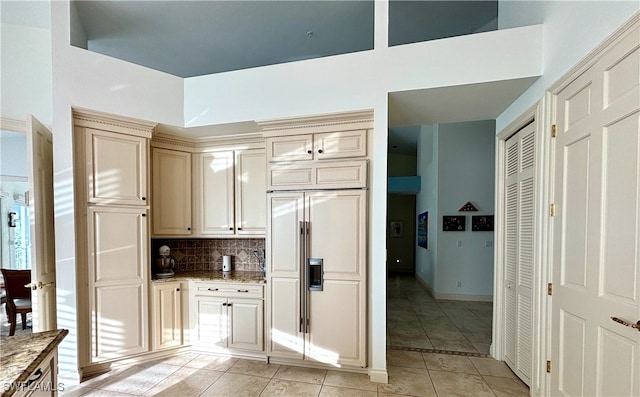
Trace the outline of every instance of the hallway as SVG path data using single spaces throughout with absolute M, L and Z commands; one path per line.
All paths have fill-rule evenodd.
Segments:
M 387 344 L 391 349 L 400 350 L 415 350 L 427 352 L 463 352 L 470 356 L 487 357 L 492 337 L 492 302 L 456 301 L 436 300 L 430 296 L 425 287 L 411 275 L 388 275 L 387 282 Z

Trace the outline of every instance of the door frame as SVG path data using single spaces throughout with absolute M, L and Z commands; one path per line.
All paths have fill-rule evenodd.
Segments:
M 495 210 L 494 278 L 493 331 L 490 353 L 496 360 L 504 361 L 505 357 L 505 302 L 504 298 L 505 288 L 505 227 L 505 184 L 506 140 L 531 122 L 535 122 L 535 156 L 536 160 L 535 179 L 535 217 L 533 287 L 533 345 L 531 383 L 531 395 L 545 395 L 547 380 L 546 374 L 547 340 L 547 297 L 546 293 L 549 276 L 547 262 L 547 238 L 549 223 L 548 211 L 549 205 L 549 158 L 550 132 L 544 98 L 524 112 L 496 135 L 495 162 Z

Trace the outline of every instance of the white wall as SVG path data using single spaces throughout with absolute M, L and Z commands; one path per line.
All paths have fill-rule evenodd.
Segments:
M 52 27 L 54 115 L 53 120 L 54 160 L 55 217 L 57 272 L 58 327 L 70 329 L 70 333 L 59 347 L 61 373 L 71 376 L 78 369 L 78 326 L 77 315 L 78 301 L 87 298 L 76 296 L 76 266 L 83 266 L 86 258 L 76 258 L 74 207 L 72 117 L 71 110 L 72 106 L 100 111 L 139 119 L 176 125 L 183 125 L 183 79 L 70 46 L 69 2 L 57 1 L 52 3 Z
M 42 122 L 48 125 L 52 124 L 52 78 L 51 33 L 48 27 L 31 26 L 27 25 L 28 19 L 23 24 L 3 22 L 0 26 L 0 65 L 1 85 L 0 108 L 2 117 L 18 120 L 25 121 L 27 112 L 33 114 Z M 40 7 L 48 7 L 47 2 L 33 2 Z M 2 5 L 3 12 L 6 5 Z
M 421 190 L 416 197 L 416 216 L 421 213 L 427 211 L 429 216 L 428 221 L 428 249 L 423 248 L 416 245 L 416 276 L 429 286 L 433 290 L 436 286 L 436 280 L 438 252 L 437 218 L 438 198 L 438 125 L 427 125 L 422 127 L 418 140 L 418 156 L 417 175 L 421 176 Z
M 5 131 L 0 131 L 0 175 L 5 176 L 21 177 L 26 178 L 27 176 L 27 164 L 26 141 L 26 134 L 17 132 Z
M 544 74 L 535 83 L 497 118 L 496 127 L 498 132 L 542 98 L 549 87 L 595 47 L 640 9 L 640 1 L 633 0 L 625 1 L 583 1 L 499 1 L 499 29 L 536 24 L 544 24 Z
M 485 121 L 442 124 L 438 125 L 438 199 L 437 240 L 438 248 L 436 280 L 434 289 L 437 294 L 479 295 L 489 297 L 493 295 L 493 248 L 485 246 L 487 241 L 493 242 L 493 232 L 471 232 L 471 215 L 494 215 L 494 169 L 495 121 Z M 462 232 L 442 232 L 442 215 L 466 215 L 466 230 Z M 459 208 L 469 200 L 480 210 L 477 212 L 458 212 Z M 460 288 L 455 285 L 458 281 L 462 282 Z M 458 241 L 462 243 L 461 247 L 456 246 Z

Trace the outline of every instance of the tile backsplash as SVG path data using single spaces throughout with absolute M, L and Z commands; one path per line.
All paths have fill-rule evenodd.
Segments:
M 232 255 L 232 269 L 238 271 L 262 271 L 260 265 L 264 263 L 263 259 L 265 244 L 264 238 L 252 238 L 250 239 L 152 239 L 151 260 L 153 264 L 158 255 L 159 246 L 166 245 L 171 248 L 171 254 L 175 259 L 175 271 L 212 270 L 222 270 L 223 255 Z M 258 251 L 259 261 L 253 253 L 254 249 Z

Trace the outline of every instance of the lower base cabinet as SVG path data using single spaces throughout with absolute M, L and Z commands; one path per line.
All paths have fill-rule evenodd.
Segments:
M 58 396 L 58 391 L 63 389 L 57 380 L 58 367 L 57 358 L 57 349 L 55 349 L 49 353 L 39 366 L 24 383 L 21 385 L 13 396 L 17 397 L 38 396 L 48 396 L 53 397 Z
M 227 283 L 191 282 L 189 290 L 190 294 L 189 304 L 190 316 L 190 343 L 195 347 L 205 350 L 218 350 L 223 349 L 253 352 L 264 352 L 264 293 L 262 285 L 235 284 Z
M 152 350 L 158 350 L 175 347 L 183 346 L 182 294 L 181 287 L 181 282 L 154 282 L 152 286 Z

